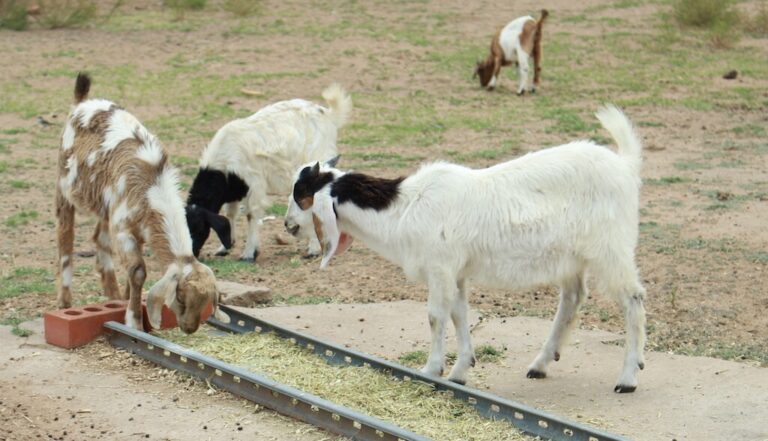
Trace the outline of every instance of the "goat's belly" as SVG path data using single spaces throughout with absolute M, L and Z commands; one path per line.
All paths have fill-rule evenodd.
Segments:
M 543 284 L 557 284 L 582 270 L 577 259 L 565 256 L 554 259 L 550 256 L 546 257 L 507 256 L 499 257 L 491 256 L 482 258 L 467 267 L 466 276 L 470 278 L 474 284 L 495 288 L 524 289 Z

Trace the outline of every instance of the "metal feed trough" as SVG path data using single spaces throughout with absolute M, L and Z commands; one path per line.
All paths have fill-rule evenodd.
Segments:
M 127 327 L 117 322 L 110 322 L 104 325 L 112 331 L 109 337 L 111 344 L 165 367 L 178 370 L 205 380 L 234 394 L 281 413 L 354 440 L 428 440 L 428 438 L 333 403 L 241 368 L 201 354 L 174 343 Z M 247 333 L 251 332 L 270 333 L 310 350 L 325 359 L 329 364 L 363 366 L 378 370 L 405 381 L 415 380 L 426 383 L 472 405 L 479 414 L 489 419 L 506 420 L 523 432 L 543 439 L 583 441 L 630 441 L 626 438 L 578 423 L 475 389 L 437 378 L 424 375 L 418 371 L 386 360 L 314 338 L 259 319 L 225 306 L 220 306 L 231 318 L 230 323 L 221 322 L 212 317 L 207 322 L 214 327 L 233 333 Z

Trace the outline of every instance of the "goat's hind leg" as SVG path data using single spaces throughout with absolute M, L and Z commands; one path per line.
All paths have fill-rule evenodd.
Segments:
M 571 331 L 577 322 L 576 315 L 587 296 L 587 289 L 583 275 L 579 275 L 562 285 L 560 293 L 560 301 L 551 332 L 542 349 L 534 361 L 529 367 L 527 374 L 527 378 L 545 378 L 548 364 L 552 361 L 559 361 L 561 351 Z
M 97 225 L 93 239 L 97 247 L 96 262 L 97 269 L 100 273 L 103 293 L 108 299 L 119 299 L 120 295 L 115 273 L 113 261 L 113 255 L 111 239 L 109 231 L 109 222 L 107 218 L 102 218 Z
M 57 303 L 59 308 L 70 308 L 72 301 L 71 287 L 73 272 L 73 256 L 74 234 L 75 208 L 63 196 L 59 190 L 57 190 L 56 203 L 58 252 L 57 273 Z
M 626 337 L 625 346 L 625 359 L 621 374 L 617 383 L 614 389 L 615 392 L 622 393 L 634 392 L 638 384 L 637 373 L 645 367 L 644 356 L 644 349 L 646 337 L 645 328 L 646 323 L 644 306 L 645 290 L 639 283 L 629 292 L 629 295 L 622 296 L 620 300 L 625 316 Z

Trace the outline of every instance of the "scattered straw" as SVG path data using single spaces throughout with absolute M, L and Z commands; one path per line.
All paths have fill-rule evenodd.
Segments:
M 161 332 L 162 337 L 207 355 L 269 377 L 274 380 L 316 395 L 336 403 L 434 439 L 448 441 L 457 440 L 498 441 L 531 440 L 506 421 L 492 421 L 481 416 L 469 405 L 433 389 L 430 385 L 415 381 L 400 381 L 370 368 L 350 366 L 332 366 L 307 350 L 271 334 L 214 335 L 202 330 L 188 337 L 176 330 Z

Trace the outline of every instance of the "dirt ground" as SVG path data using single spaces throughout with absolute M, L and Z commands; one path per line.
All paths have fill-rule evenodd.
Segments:
M 398 2 L 265 2 L 255 18 L 237 20 L 219 9 L 219 1 L 178 21 L 157 2 L 134 1 L 85 29 L 0 31 L 0 140 L 0 226 L 4 239 L 0 245 L 0 322 L 13 328 L 55 307 L 54 282 L 56 250 L 53 202 L 58 136 L 70 102 L 75 72 L 88 69 L 94 76 L 93 95 L 117 100 L 160 137 L 189 184 L 200 151 L 216 130 L 232 118 L 249 114 L 272 101 L 297 97 L 319 100 L 319 92 L 334 80 L 351 90 L 355 104 L 350 124 L 339 133 L 340 165 L 389 178 L 410 173 L 424 160 L 444 159 L 482 167 L 547 146 L 587 137 L 609 143 L 591 115 L 601 102 L 616 101 L 636 123 L 645 143 L 638 264 L 647 290 L 649 350 L 734 360 L 759 370 L 768 365 L 768 298 L 764 285 L 768 263 L 768 91 L 768 39 L 746 35 L 731 49 L 712 49 L 701 35 L 689 30 L 672 35 L 658 13 L 669 7 L 653 1 L 525 1 L 501 5 L 486 1 Z M 286 236 L 280 218 L 263 222 L 261 255 L 255 265 L 211 256 L 218 245 L 209 240 L 204 257 L 222 279 L 270 286 L 277 304 L 364 303 L 427 299 L 425 287 L 407 283 L 400 270 L 357 243 L 322 272 L 318 261 L 302 259 L 303 244 L 274 240 Z M 36 435 L 73 439 L 134 439 L 166 425 L 156 412 L 169 403 L 156 400 L 154 412 L 141 413 L 151 431 L 116 417 L 104 426 L 78 410 L 112 407 L 112 394 L 88 393 L 74 380 L 56 387 L 51 376 L 47 383 L 28 380 L 23 393 L 14 393 L 11 378 L 0 380 L 4 427 L 30 417 L 42 429 L 6 439 L 29 439 Z M 499 91 L 482 92 L 470 77 L 474 61 L 485 56 L 492 30 L 509 18 L 538 11 L 543 5 L 553 13 L 545 26 L 544 84 L 535 96 L 515 97 L 513 69 L 504 70 Z M 471 307 L 488 317 L 535 317 L 552 319 L 558 293 L 547 286 L 522 293 L 473 287 Z M 602 293 L 594 293 L 583 310 L 581 329 L 621 333 L 624 321 L 617 306 Z M 92 273 L 93 258 L 77 259 L 74 299 L 81 304 L 100 300 L 98 275 Z M 75 376 L 82 363 L 98 363 L 101 349 L 74 353 L 58 352 L 46 369 L 65 364 Z M 217 439 L 238 435 L 224 432 L 251 411 L 216 394 L 222 408 L 242 416 L 221 421 Z M 133 381 L 122 399 L 138 405 L 145 387 L 153 394 L 173 394 L 176 389 Z M 90 252 L 94 218 L 79 214 L 76 250 Z M 110 387 L 155 371 L 138 365 L 136 375 L 110 372 Z M 179 389 L 179 399 L 195 403 L 212 398 L 197 390 Z M 4 354 L 21 344 L 4 329 L 0 339 Z M 296 439 L 321 439 L 328 434 L 308 433 L 299 427 Z M 181 439 L 182 423 L 166 432 L 169 439 Z M 735 81 L 720 78 L 731 68 L 741 72 Z M 753 12 L 759 2 L 741 2 L 740 9 Z M 254 418 L 260 424 L 282 428 L 283 423 Z M 265 429 L 262 439 L 286 439 Z M 64 418 L 92 423 L 87 429 Z M 40 345 L 39 331 L 28 339 Z M 188 434 L 205 435 L 197 425 Z M 239 240 L 245 228 L 241 217 Z

